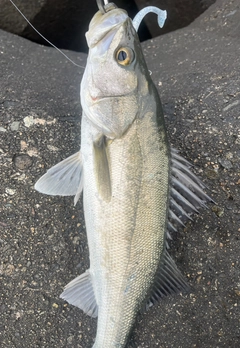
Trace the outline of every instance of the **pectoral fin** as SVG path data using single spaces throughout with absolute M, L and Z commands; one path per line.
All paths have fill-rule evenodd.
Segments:
M 65 300 L 69 303 L 81 309 L 88 315 L 95 318 L 98 314 L 98 308 L 95 297 L 94 291 L 93 289 L 91 276 L 88 270 L 86 272 L 77 277 L 67 284 L 63 292 L 59 297 Z
M 34 187 L 38 191 L 45 194 L 52 195 L 68 196 L 75 195 L 74 203 L 76 203 L 80 196 L 83 186 L 83 169 L 81 155 L 80 151 L 62 161 L 51 168 L 38 180 Z
M 109 164 L 107 156 L 106 147 L 106 141 L 105 136 L 101 136 L 101 137 L 93 142 L 93 150 L 94 166 L 94 170 L 98 187 L 98 191 L 100 195 L 104 201 L 109 202 L 111 199 L 111 181 L 110 177 Z

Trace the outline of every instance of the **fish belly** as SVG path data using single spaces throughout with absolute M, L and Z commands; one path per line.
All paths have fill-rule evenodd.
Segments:
M 96 179 L 93 157 L 93 148 L 92 144 L 96 131 L 85 116 L 82 122 L 82 151 L 84 163 L 84 209 L 90 256 L 90 271 L 98 308 L 98 321 L 97 334 L 94 348 L 102 348 L 125 347 L 126 343 L 137 313 L 153 282 L 163 248 L 166 226 L 168 203 L 169 177 L 169 150 L 164 127 L 158 126 L 154 113 L 149 112 L 141 120 L 137 118 L 122 138 L 111 141 L 107 146 L 107 156 L 109 165 L 111 182 L 111 200 L 107 202 L 99 195 Z

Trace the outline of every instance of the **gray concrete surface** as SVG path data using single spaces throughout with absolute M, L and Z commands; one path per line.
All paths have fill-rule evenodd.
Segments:
M 193 290 L 191 294 L 169 297 L 138 318 L 133 338 L 139 347 L 184 348 L 208 348 L 239 347 L 240 333 L 239 312 L 240 286 L 239 252 L 240 220 L 240 79 L 239 70 L 240 60 L 239 1 L 219 0 L 189 27 L 144 43 L 143 47 L 147 62 L 162 99 L 170 141 L 189 160 L 195 164 L 195 172 L 202 177 L 217 204 L 204 211 L 176 235 L 170 250 L 179 267 L 189 280 Z M 0 169 L 1 176 L 0 187 L 0 346 L 4 348 L 39 347 L 53 348 L 68 347 L 91 348 L 95 337 L 96 321 L 86 316 L 79 310 L 58 299 L 64 285 L 88 267 L 88 250 L 81 202 L 74 207 L 72 198 L 47 197 L 34 191 L 33 186 L 36 181 L 49 167 L 79 149 L 81 109 L 79 102 L 79 85 L 83 70 L 74 67 L 53 49 L 38 45 L 8 33 L 0 31 Z M 86 54 L 68 52 L 71 58 L 84 66 L 86 59 Z

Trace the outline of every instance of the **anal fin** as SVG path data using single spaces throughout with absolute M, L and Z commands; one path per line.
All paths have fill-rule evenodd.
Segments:
M 65 300 L 69 303 L 81 309 L 88 315 L 95 318 L 98 314 L 98 308 L 95 297 L 91 276 L 88 269 L 86 272 L 77 277 L 67 284 L 63 292 L 59 297 Z

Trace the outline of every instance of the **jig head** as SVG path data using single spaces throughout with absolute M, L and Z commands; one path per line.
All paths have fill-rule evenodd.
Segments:
M 113 3 L 109 3 L 108 0 L 97 0 L 97 5 L 99 9 L 99 11 L 103 14 L 104 14 L 108 12 L 113 9 L 117 8 L 117 6 Z

